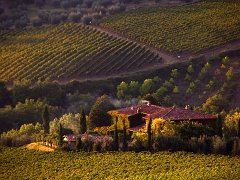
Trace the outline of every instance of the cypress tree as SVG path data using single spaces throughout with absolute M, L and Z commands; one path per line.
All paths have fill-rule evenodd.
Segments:
M 49 124 L 50 120 L 49 115 L 48 108 L 49 107 L 45 106 L 44 111 L 42 113 L 42 120 L 44 131 L 45 133 L 49 134 L 49 128 L 50 130 Z
M 240 138 L 240 119 L 238 119 L 237 128 L 238 137 Z
M 83 109 L 81 110 L 80 123 L 80 134 L 84 134 L 87 130 L 86 119 L 85 111 Z
M 118 136 L 118 132 L 117 125 L 118 119 L 116 116 L 116 119 L 114 127 L 114 150 L 117 151 L 118 151 L 119 147 Z
M 127 140 L 127 136 L 126 129 L 125 119 L 123 119 L 123 151 L 126 151 L 128 146 Z
M 150 117 L 147 128 L 148 140 L 148 150 L 151 151 L 152 149 L 152 134 L 151 130 L 152 120 Z
M 221 137 L 223 136 L 222 128 L 223 128 L 222 120 L 222 116 L 218 114 L 217 117 L 217 135 Z
M 59 147 L 62 147 L 63 143 L 63 137 L 62 126 L 60 122 L 59 127 L 59 138 L 58 136 L 59 143 Z
M 76 150 L 77 152 L 80 151 L 82 143 L 81 140 L 81 136 L 77 138 L 76 145 Z

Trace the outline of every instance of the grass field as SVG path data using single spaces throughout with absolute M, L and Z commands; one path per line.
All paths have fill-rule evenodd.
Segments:
M 174 53 L 197 52 L 235 40 L 240 38 L 240 16 L 236 15 L 240 13 L 240 1 L 233 0 L 214 2 L 209 1 L 180 6 L 161 8 L 151 8 L 134 10 L 121 14 L 105 18 L 99 22 L 101 26 L 115 30 L 138 40 L 145 42 L 159 48 L 161 48 Z
M 0 31 L 0 80 L 10 81 L 18 79 L 27 79 L 31 80 L 44 79 L 48 78 L 53 79 L 83 78 L 87 76 L 115 75 L 126 72 L 137 70 L 140 68 L 150 66 L 153 64 L 162 64 L 161 57 L 148 49 L 135 43 L 113 37 L 105 33 L 101 32 L 89 27 L 78 24 L 67 23 L 55 26 L 51 26 L 18 30 Z
M 147 179 L 203 179 L 239 179 L 240 175 L 240 157 L 235 157 L 211 155 L 203 155 L 179 152 L 174 153 L 162 152 L 152 154 L 150 153 L 119 152 L 97 153 L 72 153 L 50 152 L 41 152 L 19 148 L 1 148 L 0 165 L 0 179 L 81 179 Z

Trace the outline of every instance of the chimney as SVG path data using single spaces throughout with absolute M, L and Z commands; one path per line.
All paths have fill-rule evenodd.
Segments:
M 185 108 L 187 110 L 191 109 L 190 108 L 190 105 L 186 105 Z
M 141 108 L 140 106 L 137 110 L 137 113 L 141 113 L 142 111 L 141 112 Z

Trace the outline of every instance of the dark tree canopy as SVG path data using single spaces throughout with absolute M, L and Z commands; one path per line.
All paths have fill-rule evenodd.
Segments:
M 103 95 L 97 99 L 95 103 L 92 107 L 90 112 L 89 117 L 91 124 L 94 127 L 98 127 L 111 125 L 111 116 L 108 114 L 106 113 L 110 110 L 113 110 L 114 108 L 113 104 L 110 101 L 109 97 L 107 95 Z
M 10 93 L 7 89 L 4 83 L 2 82 L 0 82 L 0 108 L 4 107 L 6 105 L 11 103 Z

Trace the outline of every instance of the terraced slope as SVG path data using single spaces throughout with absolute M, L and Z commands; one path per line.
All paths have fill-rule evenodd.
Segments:
M 183 53 L 194 53 L 232 41 L 240 38 L 240 1 L 232 0 L 228 0 L 224 1 L 208 1 L 181 6 L 160 8 L 140 9 L 117 15 L 108 17 L 100 21 L 99 20 L 99 25 L 107 29 L 108 29 L 123 33 L 123 34 L 154 46 L 158 48 L 163 49 L 176 54 Z
M 33 80 L 49 78 L 54 79 L 80 78 L 97 76 L 114 75 L 121 73 L 137 70 L 141 68 L 145 68 L 154 64 L 162 64 L 163 62 L 161 57 L 148 49 L 130 41 L 120 39 L 109 35 L 92 28 L 78 24 L 71 24 L 69 23 L 56 26 L 52 26 L 22 30 L 18 30 L 4 31 L 0 32 L 0 80 L 10 81 L 18 79 L 26 79 Z

